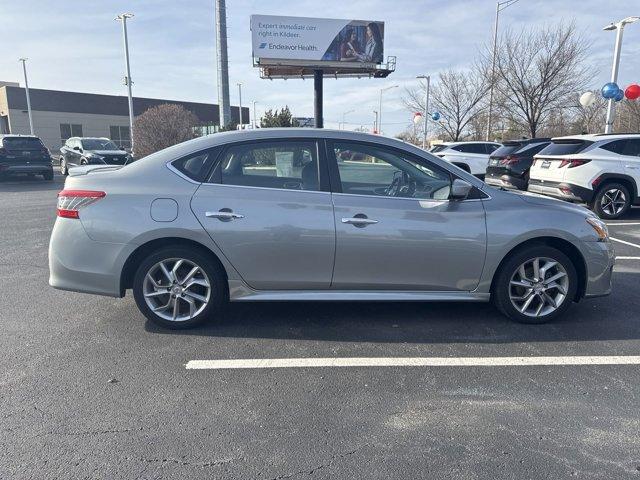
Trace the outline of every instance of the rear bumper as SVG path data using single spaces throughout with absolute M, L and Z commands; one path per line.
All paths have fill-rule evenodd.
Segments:
M 41 174 L 53 171 L 53 167 L 51 164 L 29 165 L 12 165 L 0 164 L 0 174 Z
M 615 262 L 615 252 L 611 242 L 585 242 L 585 255 L 587 271 L 587 279 L 585 293 L 585 298 L 591 298 L 605 296 L 610 294 L 612 289 L 612 283 L 613 269 Z
M 53 229 L 49 246 L 49 267 L 50 273 L 49 284 L 57 289 L 117 297 L 121 297 L 120 279 L 123 263 L 135 248 L 129 245 L 94 241 L 88 237 L 80 221 L 75 219 L 57 218 Z
M 498 175 L 487 172 L 487 174 L 484 181 L 489 185 L 514 190 L 526 190 L 528 185 L 527 181 L 523 179 L 514 176 L 508 175 Z
M 530 179 L 529 181 L 527 190 L 531 192 L 550 196 L 574 202 L 579 202 L 590 203 L 594 195 L 594 191 L 590 189 L 572 184 L 561 182 L 555 182 Z

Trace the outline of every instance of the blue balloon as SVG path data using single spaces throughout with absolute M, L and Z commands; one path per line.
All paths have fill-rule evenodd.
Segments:
M 624 97 L 624 91 L 621 89 L 619 89 L 616 94 L 614 98 L 614 99 L 616 102 L 620 102 Z
M 433 121 L 437 121 L 439 120 L 441 116 L 439 112 L 435 111 L 437 112 L 433 112 L 431 117 Z
M 614 99 L 617 95 L 620 90 L 619 86 L 614 82 L 609 82 L 602 87 L 601 93 L 604 98 L 609 99 Z

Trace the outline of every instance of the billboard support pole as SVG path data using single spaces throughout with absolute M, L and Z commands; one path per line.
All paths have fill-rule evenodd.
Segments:
M 314 72 L 314 108 L 315 128 L 323 128 L 323 71 L 317 68 Z

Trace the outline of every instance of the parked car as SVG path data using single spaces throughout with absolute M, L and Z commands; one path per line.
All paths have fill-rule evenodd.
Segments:
M 126 151 L 117 146 L 114 142 L 107 138 L 87 137 L 71 137 L 65 141 L 65 143 L 60 150 L 60 170 L 63 175 L 67 175 L 70 168 L 82 165 L 123 165 L 131 161 L 131 155 Z
M 573 202 L 586 202 L 602 219 L 614 219 L 622 217 L 632 205 L 639 204 L 638 187 L 640 183 L 640 134 L 592 134 L 554 138 L 551 144 L 537 154 L 530 172 L 529 191 L 544 194 Z
M 489 156 L 502 145 L 498 143 L 474 141 L 475 142 L 448 142 L 434 146 L 430 152 L 472 174 L 480 178 L 484 178 L 488 164 Z
M 49 151 L 38 137 L 29 135 L 7 134 L 2 134 L 0 137 L 0 176 L 16 174 L 25 174 L 30 176 L 37 175 L 42 175 L 45 180 L 53 180 L 53 169 L 51 156 Z
M 171 147 L 124 166 L 89 166 L 72 168 L 58 197 L 57 217 L 49 245 L 50 286 L 60 289 L 120 297 L 130 288 L 141 312 L 151 321 L 169 328 L 191 327 L 219 314 L 223 302 L 260 301 L 492 301 L 502 313 L 517 321 L 531 323 L 550 321 L 565 312 L 573 301 L 610 294 L 614 255 L 605 224 L 587 209 L 558 200 L 493 189 L 475 177 L 418 148 L 390 138 L 352 132 L 306 129 L 259 129 L 215 134 Z M 303 159 L 301 166 L 293 166 L 295 157 Z
M 502 146 L 493 152 L 489 159 L 489 163 L 485 177 L 485 182 L 490 185 L 503 188 L 519 190 L 527 190 L 529 177 L 530 168 L 533 162 L 534 155 L 538 153 L 552 141 L 548 138 L 540 138 L 538 139 L 532 139 L 512 140 L 504 142 Z

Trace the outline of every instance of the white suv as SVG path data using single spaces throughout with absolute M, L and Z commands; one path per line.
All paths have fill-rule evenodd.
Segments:
M 493 142 L 486 142 L 475 141 L 471 142 L 447 142 L 435 145 L 430 152 L 444 159 L 470 173 L 480 178 L 484 178 L 488 164 L 489 156 L 498 148 L 503 145 Z
M 624 215 L 632 205 L 639 203 L 638 190 L 640 183 L 640 134 L 591 134 L 553 138 L 551 144 L 538 153 L 530 170 L 529 191 L 556 197 L 575 202 L 585 202 L 603 219 L 615 219 Z

